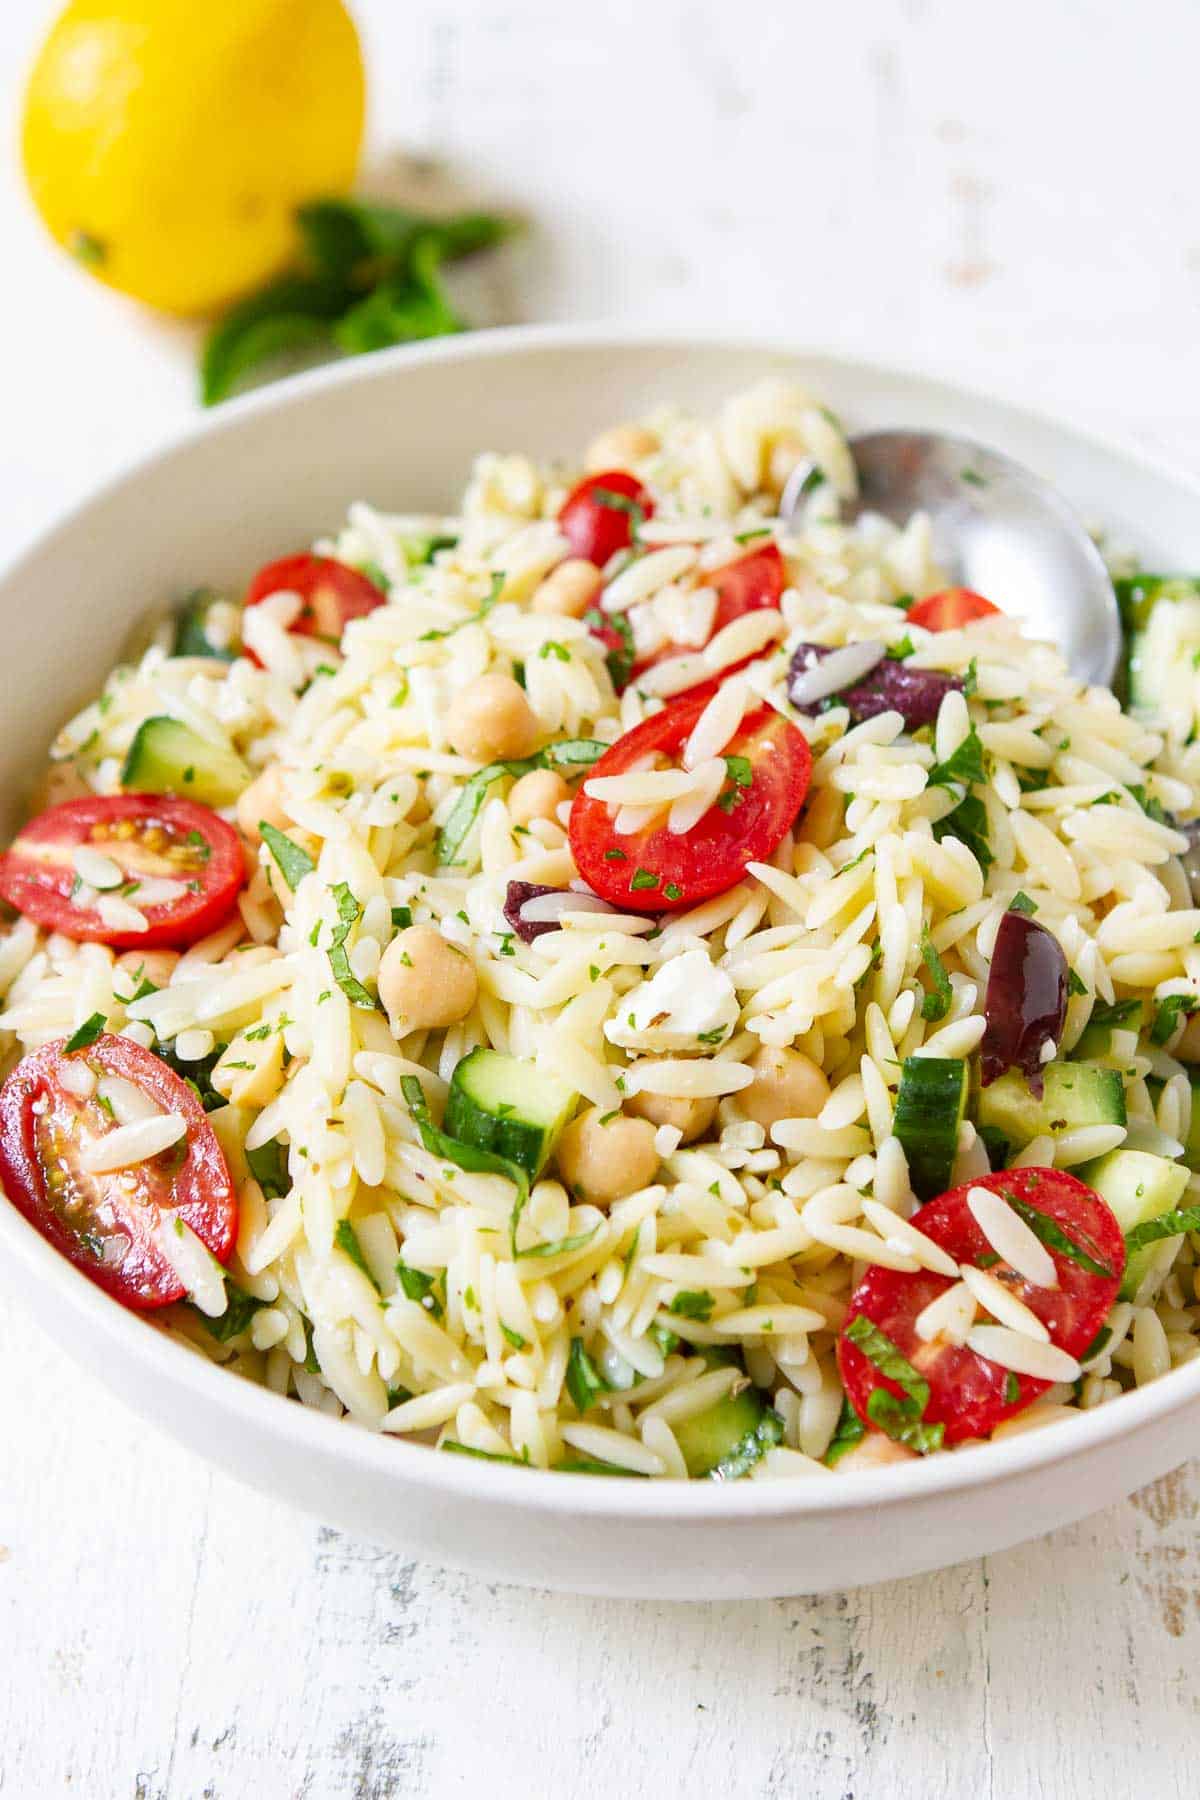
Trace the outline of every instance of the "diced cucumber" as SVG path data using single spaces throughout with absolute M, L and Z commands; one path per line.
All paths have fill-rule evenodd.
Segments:
M 568 1084 L 536 1068 L 534 1064 L 491 1049 L 477 1048 L 461 1060 L 453 1072 L 445 1115 L 444 1130 L 454 1139 L 505 1157 L 536 1177 L 546 1164 L 558 1136 L 575 1109 L 579 1096 Z
M 675 1435 L 691 1478 L 707 1477 L 716 1480 L 735 1480 L 749 1473 L 769 1448 L 783 1440 L 783 1422 L 756 1387 L 747 1386 L 739 1392 L 727 1394 L 700 1413 L 675 1425 Z
M 250 782 L 250 771 L 235 752 L 211 744 L 187 726 L 169 716 L 154 716 L 141 723 L 129 748 L 122 771 L 121 786 L 130 791 L 172 794 L 216 807 L 232 804 Z
M 1191 1099 L 1189 1119 L 1184 1137 L 1184 1159 L 1190 1169 L 1194 1172 L 1200 1171 L 1200 1075 L 1189 1073 Z
M 977 1112 L 981 1133 L 1004 1139 L 1013 1150 L 1020 1150 L 1037 1136 L 1056 1138 L 1077 1127 L 1098 1124 L 1126 1124 L 1126 1110 L 1121 1073 L 1088 1063 L 1057 1062 L 1047 1065 L 1044 1074 L 1044 1093 L 1040 1101 L 1032 1092 L 1024 1076 L 1012 1069 L 979 1092 Z
M 1126 631 L 1126 678 L 1128 703 L 1133 710 L 1152 713 L 1181 712 L 1190 718 L 1194 707 L 1195 658 L 1200 654 L 1200 577 L 1145 574 L 1119 580 L 1115 585 Z
M 1113 1035 L 1116 1030 L 1137 1034 L 1141 1029 L 1144 1017 L 1144 1008 L 1142 1002 L 1133 999 L 1111 1006 L 1097 1005 L 1089 1022 L 1080 1036 L 1071 1053 L 1073 1059 L 1081 1061 L 1103 1061 L 1112 1057 Z
M 1188 1167 L 1146 1152 L 1117 1149 L 1074 1172 L 1109 1205 L 1124 1233 L 1177 1207 L 1187 1185 Z M 1123 1300 L 1134 1299 L 1152 1262 L 1161 1251 L 1161 1241 L 1134 1252 L 1129 1256 L 1118 1297 Z
M 924 1201 L 940 1194 L 950 1186 L 960 1127 L 966 1114 L 968 1091 L 968 1067 L 964 1059 L 911 1056 L 903 1064 L 894 1117 L 894 1131 L 904 1151 L 914 1192 Z
M 211 589 L 201 588 L 192 593 L 178 614 L 172 654 L 178 657 L 202 657 L 228 662 L 235 661 L 239 653 L 237 644 L 215 642 L 209 637 L 207 627 L 208 616 L 215 604 L 222 603 L 222 597 Z

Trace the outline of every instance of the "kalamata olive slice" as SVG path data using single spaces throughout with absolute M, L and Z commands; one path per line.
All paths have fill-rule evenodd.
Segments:
M 910 668 L 906 662 L 884 656 L 859 680 L 827 696 L 827 704 L 845 705 L 858 723 L 890 710 L 900 712 L 909 731 L 934 723 L 946 693 L 963 690 L 962 679 L 942 672 Z M 804 677 L 833 653 L 831 646 L 800 644 L 793 653 L 790 665 L 789 694 L 798 710 L 813 715 L 824 702 L 807 700 Z
M 562 894 L 565 902 L 569 897 L 568 890 L 520 881 L 509 881 L 502 912 L 517 936 L 525 943 L 531 943 L 545 933 L 560 929 L 557 918 L 527 919 L 522 917 L 522 909 L 528 901 L 545 896 Z
M 1056 1049 L 1063 1030 L 1067 998 L 1068 972 L 1064 952 L 1052 932 L 1022 912 L 1008 911 L 1002 920 L 995 941 L 985 999 L 986 1028 L 981 1046 L 981 1082 L 986 1086 L 1012 1066 L 1022 1070 L 1034 1094 L 1041 1097 L 1047 1043 Z

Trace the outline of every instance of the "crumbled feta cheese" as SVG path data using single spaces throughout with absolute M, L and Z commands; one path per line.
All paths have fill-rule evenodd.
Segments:
M 735 990 L 727 974 L 713 965 L 706 951 L 698 949 L 671 956 L 652 976 L 620 999 L 613 1017 L 606 1022 L 604 1030 L 609 1041 L 621 1047 L 658 1051 L 701 1050 L 718 1046 L 732 1033 L 739 1011 Z

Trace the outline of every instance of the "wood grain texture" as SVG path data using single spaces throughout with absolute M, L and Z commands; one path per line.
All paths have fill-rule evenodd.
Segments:
M 837 1800 L 1054 1800 L 1095 1793 L 1192 1796 L 1200 1616 L 1194 1467 L 1056 1537 L 941 1574 L 819 1599 L 690 1608 L 535 1595 L 470 1581 L 343 1538 L 217 1476 L 123 1412 L 18 1309 L 0 1315 L 0 1792 L 4 1800 L 73 1794 L 92 1800 L 383 1800 L 383 1796 L 688 1793 Z M 1200 12 L 1191 1 L 1015 0 L 999 11 L 955 0 L 856 0 L 855 6 L 614 0 L 599 8 L 526 0 L 361 0 L 373 82 L 374 171 L 418 194 L 482 194 L 522 209 L 535 226 L 470 292 L 480 319 L 597 317 L 760 326 L 822 344 L 922 362 L 1117 431 L 1200 465 L 1200 208 L 1194 186 L 1194 72 L 1200 52 Z M 194 332 L 152 321 L 95 288 L 43 243 L 8 162 L 0 170 L 0 225 L 11 270 L 0 342 L 0 547 L 6 554 L 75 493 L 190 415 Z M 0 8 L 0 109 L 6 117 L 50 0 Z

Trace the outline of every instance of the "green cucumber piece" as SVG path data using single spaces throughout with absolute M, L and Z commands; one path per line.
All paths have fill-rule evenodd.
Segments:
M 1184 1159 L 1188 1167 L 1194 1172 L 1200 1172 L 1200 1074 L 1189 1073 L 1191 1097 L 1190 1115 L 1184 1139 Z
M 904 1151 L 914 1192 L 923 1201 L 934 1197 L 950 1187 L 960 1127 L 965 1116 L 969 1085 L 967 1064 L 964 1059 L 909 1056 L 903 1064 L 894 1117 L 894 1131 Z
M 1115 1029 L 1139 1034 L 1144 1020 L 1144 1006 L 1139 1000 L 1128 1000 L 1111 1007 L 1099 1004 L 1094 1008 L 1092 1017 L 1071 1052 L 1072 1059 L 1080 1061 L 1104 1061 L 1112 1056 L 1112 1040 Z
M 697 1415 L 674 1425 L 675 1436 L 691 1478 L 734 1480 L 747 1475 L 770 1447 L 783 1441 L 783 1420 L 767 1403 L 759 1389 L 749 1385 L 736 1393 L 728 1393 Z
M 1191 712 L 1194 677 L 1193 659 L 1200 651 L 1200 578 L 1181 575 L 1140 574 L 1114 583 L 1126 632 L 1126 679 L 1128 704 L 1132 710 L 1156 714 L 1166 709 Z
M 1125 1235 L 1149 1220 L 1176 1209 L 1187 1186 L 1189 1172 L 1186 1166 L 1146 1152 L 1117 1149 L 1074 1172 L 1109 1205 Z M 1151 1265 L 1161 1251 L 1161 1240 L 1130 1254 L 1117 1298 L 1133 1301 Z
M 121 785 L 129 791 L 171 794 L 216 807 L 232 804 L 250 783 L 250 771 L 235 752 L 211 744 L 181 722 L 167 716 L 154 716 L 141 723 L 129 748 L 122 771 Z
M 534 1064 L 491 1049 L 476 1048 L 458 1063 L 452 1075 L 443 1128 L 452 1138 L 507 1158 L 535 1178 L 546 1164 L 558 1136 L 575 1109 L 579 1096 L 568 1084 L 537 1069 Z
M 1120 1072 L 1088 1063 L 1058 1062 L 1047 1065 L 1044 1074 L 1044 1093 L 1040 1100 L 1033 1094 L 1025 1077 L 1012 1069 L 980 1091 L 977 1105 L 979 1128 L 990 1139 L 1000 1137 L 1017 1151 L 1042 1134 L 1055 1138 L 1072 1129 L 1092 1124 L 1126 1124 L 1124 1089 Z
M 236 644 L 217 645 L 207 636 L 207 617 L 213 606 L 222 601 L 222 596 L 210 589 L 200 587 L 190 595 L 178 614 L 172 653 L 175 657 L 202 657 L 231 663 L 237 659 L 240 650 Z

